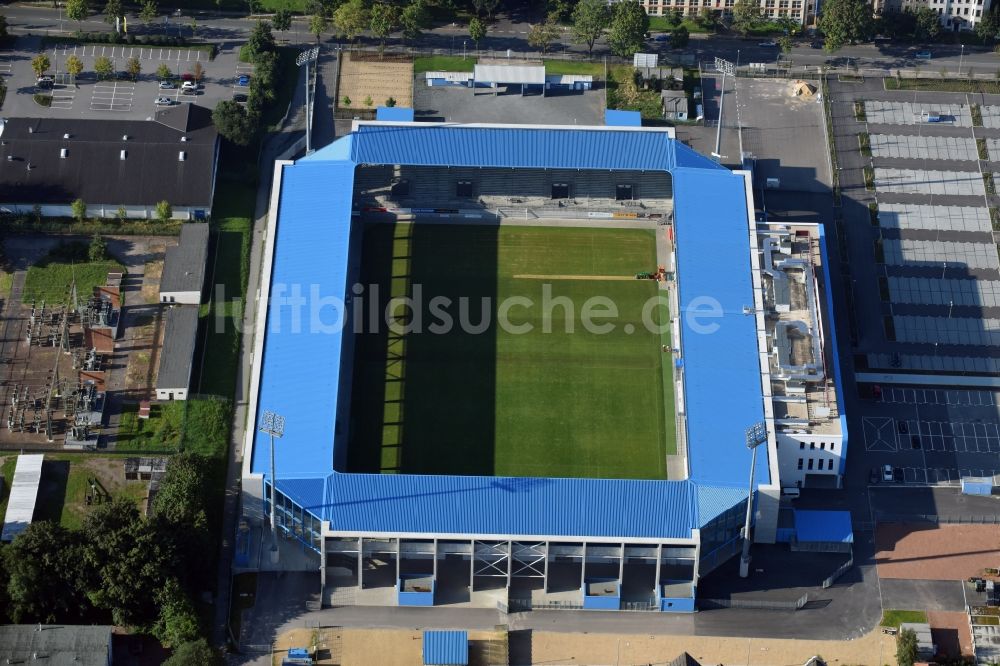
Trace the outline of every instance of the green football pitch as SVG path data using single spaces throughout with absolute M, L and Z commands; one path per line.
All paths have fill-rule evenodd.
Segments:
M 356 336 L 349 469 L 358 472 L 509 476 L 665 479 L 665 454 L 675 452 L 674 404 L 668 335 L 644 323 L 644 317 L 668 330 L 666 302 L 657 302 L 657 282 L 633 279 L 636 273 L 656 270 L 655 236 L 651 230 L 503 227 L 420 224 L 368 224 L 364 233 L 361 274 L 369 309 L 376 301 L 381 325 Z M 583 324 L 583 308 L 592 297 L 602 297 L 590 305 L 602 313 L 613 303 L 618 316 L 591 319 L 595 325 L 611 325 L 611 332 L 587 331 Z M 389 299 L 409 296 L 422 307 L 404 308 Z M 394 328 L 384 325 L 386 311 L 396 318 Z

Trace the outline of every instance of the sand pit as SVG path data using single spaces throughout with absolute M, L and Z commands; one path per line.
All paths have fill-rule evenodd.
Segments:
M 337 109 L 373 109 L 379 106 L 385 106 L 388 99 L 392 98 L 398 107 L 412 107 L 413 66 L 411 62 L 394 61 L 387 59 L 383 61 L 375 60 L 355 60 L 353 54 L 347 53 L 341 64 L 337 104 Z M 344 105 L 345 96 L 351 100 L 351 105 Z M 364 104 L 367 98 L 371 99 L 371 105 Z

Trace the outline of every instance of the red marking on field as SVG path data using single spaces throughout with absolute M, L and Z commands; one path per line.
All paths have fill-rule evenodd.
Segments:
M 930 580 L 965 580 L 971 576 L 982 575 L 985 567 L 996 567 L 1000 557 L 1000 525 L 947 525 L 933 528 L 910 525 L 887 524 L 879 526 L 876 535 L 876 560 L 879 577 Z
M 938 647 L 938 655 L 949 658 L 958 658 L 962 656 L 973 656 L 972 640 L 968 617 L 964 612 L 927 611 L 928 621 L 931 627 L 933 641 Z

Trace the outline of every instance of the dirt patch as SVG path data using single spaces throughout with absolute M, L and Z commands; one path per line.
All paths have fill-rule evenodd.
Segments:
M 876 560 L 879 577 L 927 580 L 963 580 L 975 575 L 981 575 L 986 567 L 995 566 L 1000 556 L 1000 525 L 949 525 L 932 528 L 890 524 L 879 526 L 876 535 Z
M 927 614 L 932 633 L 933 642 L 938 646 L 938 656 L 952 659 L 964 656 L 973 657 L 973 648 L 968 616 L 962 612 L 929 611 Z
M 162 275 L 164 261 L 159 261 L 151 261 L 146 264 L 144 270 L 143 283 L 140 289 L 140 297 L 143 303 L 150 304 L 157 303 L 159 299 L 159 288 Z
M 337 109 L 373 109 L 378 106 L 384 106 L 389 98 L 393 98 L 399 107 L 412 107 L 413 66 L 411 62 L 385 61 L 365 61 L 355 60 L 351 54 L 342 60 L 341 66 L 337 104 Z M 343 104 L 345 96 L 351 100 L 351 105 Z M 371 105 L 364 104 L 367 97 L 372 101 Z
M 311 651 L 314 657 L 313 663 L 317 666 L 331 666 L 343 663 L 341 654 L 342 638 L 342 630 L 338 628 L 300 628 L 291 630 L 278 637 L 273 646 L 272 666 L 279 666 L 290 648 L 305 648 Z
M 874 666 L 895 663 L 895 638 L 876 631 L 853 641 L 818 641 L 655 635 L 630 635 L 547 632 L 534 631 L 525 637 L 530 644 L 520 645 L 519 631 L 511 634 L 510 663 L 561 664 L 634 664 L 668 663 L 686 651 L 702 664 L 740 664 L 767 665 L 802 664 L 815 655 L 822 654 L 829 662 Z M 409 666 L 422 663 L 422 632 L 406 630 L 343 629 L 343 666 L 378 664 L 386 666 Z M 487 664 L 487 643 L 493 632 L 471 631 L 470 636 L 470 665 Z

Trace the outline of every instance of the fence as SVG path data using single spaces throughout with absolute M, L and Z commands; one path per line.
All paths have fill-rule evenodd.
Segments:
M 851 555 L 848 561 L 842 565 L 822 582 L 822 588 L 826 589 L 830 587 L 854 565 L 853 550 L 851 550 Z
M 1000 515 L 965 515 L 943 516 L 931 514 L 892 514 L 880 512 L 876 512 L 876 523 L 914 523 L 938 525 L 945 524 L 1000 524 Z
M 568 610 L 579 610 L 583 609 L 583 605 L 579 603 L 564 601 L 537 602 L 529 598 L 525 599 L 521 599 L 509 598 L 507 606 L 509 610 L 505 612 L 525 612 L 535 610 L 551 610 L 555 609 Z M 498 608 L 501 606 L 498 601 Z
M 805 594 L 793 601 L 738 599 L 698 599 L 698 609 L 709 609 L 726 608 L 760 610 L 793 611 L 801 609 L 808 601 L 808 594 Z

